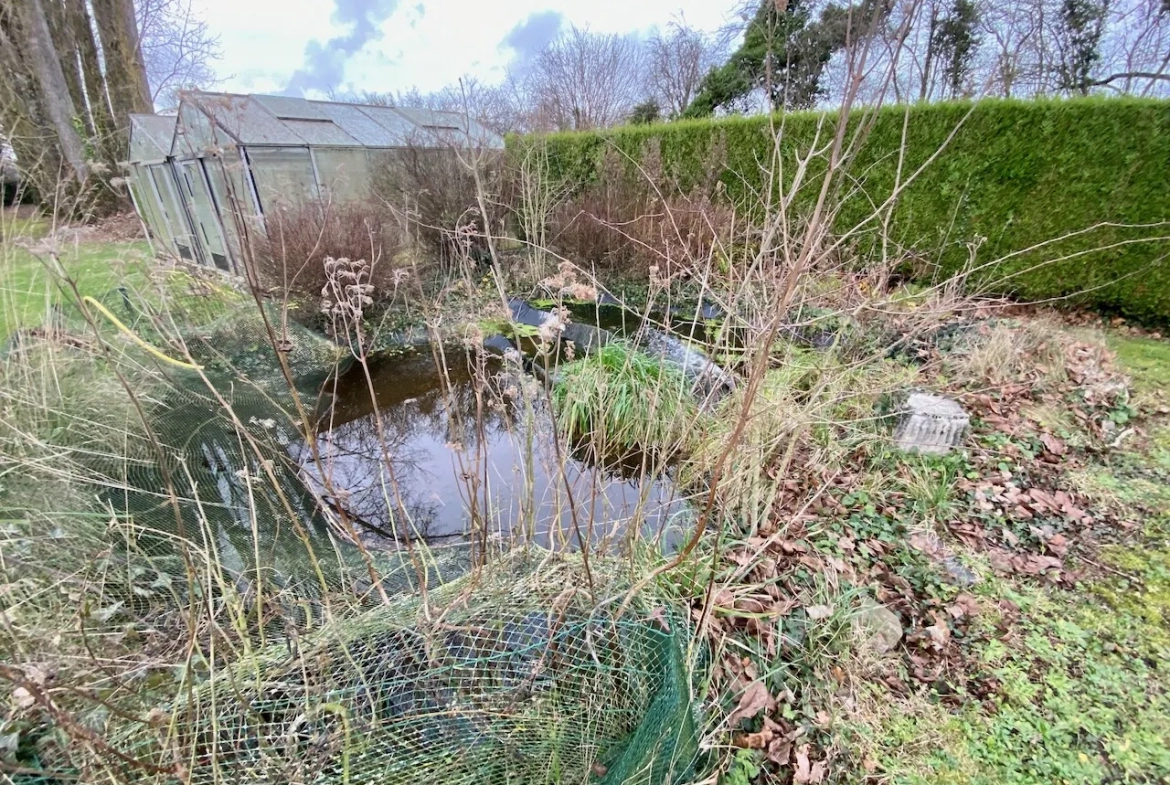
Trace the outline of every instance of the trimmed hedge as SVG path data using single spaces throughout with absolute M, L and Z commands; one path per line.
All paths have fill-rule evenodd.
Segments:
M 903 174 L 915 171 L 959 128 L 944 151 L 901 196 L 890 224 L 894 241 L 928 263 L 926 275 L 952 275 L 969 261 L 969 244 L 981 236 L 977 265 L 1047 243 L 984 270 L 978 278 L 980 290 L 1008 294 L 1027 300 L 1060 299 L 1149 322 L 1170 322 L 1170 222 L 1170 208 L 1170 101 L 1118 98 L 1037 101 L 991 100 L 883 108 L 869 118 L 874 123 L 849 172 L 855 182 L 842 189 L 836 229 L 841 232 L 854 226 L 890 195 L 895 179 L 904 123 L 909 112 Z M 643 177 L 634 163 L 653 156 L 656 169 L 684 190 L 700 182 L 713 159 L 723 163 L 722 196 L 751 211 L 767 182 L 761 164 L 773 156 L 772 122 L 766 117 L 735 117 L 622 128 L 596 133 L 570 133 L 508 139 L 513 153 L 538 142 L 548 146 L 551 176 L 562 182 L 587 183 L 596 179 L 605 151 L 618 150 L 631 177 Z M 809 112 L 775 118 L 785 170 L 791 172 L 796 154 L 807 152 L 819 125 L 823 141 L 833 130 L 834 115 Z M 855 246 L 863 259 L 874 234 Z M 1148 225 L 1132 229 L 1098 224 Z

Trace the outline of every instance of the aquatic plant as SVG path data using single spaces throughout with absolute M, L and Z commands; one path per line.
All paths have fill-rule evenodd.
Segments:
M 598 455 L 611 456 L 643 451 L 670 454 L 677 452 L 684 444 L 688 431 L 700 414 L 682 371 L 622 343 L 614 341 L 592 355 L 564 366 L 551 392 L 559 426 L 574 439 L 590 441 Z

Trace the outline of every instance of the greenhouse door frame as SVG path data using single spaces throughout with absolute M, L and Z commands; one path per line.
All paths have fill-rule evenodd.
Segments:
M 150 167 L 160 165 L 169 169 L 169 163 L 165 160 L 155 164 L 142 164 L 143 179 L 148 183 L 149 198 L 153 199 L 159 215 L 162 219 L 169 235 L 165 238 L 169 253 L 179 256 L 176 240 L 178 233 L 172 223 L 180 217 L 170 215 L 174 211 L 166 208 L 166 203 L 159 190 L 157 181 Z
M 220 222 L 219 210 L 213 194 L 210 180 L 207 175 L 202 157 L 198 157 L 178 161 L 179 175 L 184 181 L 187 187 L 183 195 L 190 202 L 188 208 L 194 226 L 198 228 L 195 238 L 205 259 L 205 264 L 226 271 L 231 271 L 234 266 L 225 232 Z M 213 241 L 194 201 L 200 197 L 196 193 L 196 182 L 200 185 L 206 198 L 206 207 L 210 217 L 211 231 L 217 235 L 222 254 L 217 254 L 212 246 Z M 217 255 L 223 258 L 222 266 L 216 258 Z
M 191 246 L 188 250 L 191 258 L 186 260 L 204 266 L 208 265 L 204 258 L 202 245 L 197 235 L 195 222 L 191 214 L 191 206 L 179 180 L 181 162 L 172 158 L 165 162 L 166 175 L 165 181 L 173 202 L 181 214 L 176 216 L 176 220 L 183 222 L 186 230 L 181 236 Z M 176 251 L 180 259 L 185 259 L 181 251 L 180 234 L 172 232 L 176 247 Z

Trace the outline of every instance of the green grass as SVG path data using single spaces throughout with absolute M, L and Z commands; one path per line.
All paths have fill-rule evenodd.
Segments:
M 1012 602 L 1020 616 L 1010 636 L 990 635 L 975 655 L 983 672 L 1002 685 L 989 706 L 971 702 L 957 714 L 948 714 L 936 704 L 918 707 L 918 711 L 889 714 L 877 738 L 878 758 L 891 781 L 908 783 L 1021 784 L 1127 782 L 1159 782 L 1170 776 L 1170 696 L 1160 667 L 1170 655 L 1162 625 L 1116 607 L 1103 607 L 1089 597 L 1030 588 L 1017 590 L 1005 584 L 993 584 L 982 591 L 991 602 Z M 980 623 L 989 634 L 1002 619 L 990 612 Z
M 11 335 L 14 331 L 44 324 L 55 307 L 73 299 L 64 294 L 44 261 L 17 244 L 10 235 L 0 246 L 0 339 Z M 60 260 L 63 271 L 76 285 L 81 294 L 100 298 L 119 285 L 138 290 L 145 288 L 150 252 L 146 242 L 121 243 L 93 243 L 74 244 L 62 243 Z
M 24 209 L 3 208 L 0 214 L 0 241 L 5 242 L 18 237 L 40 238 L 49 232 L 50 224 L 49 220 L 34 211 Z
M 982 568 L 983 582 L 968 590 L 981 598 L 981 610 L 964 633 L 963 669 L 976 683 L 992 686 L 986 695 L 967 694 L 965 686 L 949 701 L 929 686 L 896 700 L 878 684 L 867 685 L 860 709 L 837 728 L 842 737 L 855 741 L 885 782 L 965 785 L 1130 782 L 1170 782 L 1170 683 L 1164 668 L 1170 660 L 1170 499 L 1164 490 L 1170 464 L 1164 464 L 1165 421 L 1151 410 L 1143 414 L 1151 438 L 1112 454 L 1108 462 L 1091 461 L 1065 476 L 1101 516 L 1108 510 L 1134 525 L 1128 533 L 1120 531 L 1089 552 L 1096 566 L 1074 587 L 1060 587 L 1015 576 L 999 577 Z M 1170 343 L 1113 334 L 1108 341 L 1140 393 L 1170 388 Z M 912 492 L 899 506 L 922 515 Z M 1076 567 L 1078 556 L 1070 556 L 1066 567 Z
M 696 404 L 682 373 L 658 360 L 619 343 L 611 343 L 589 357 L 565 365 L 553 390 L 553 401 L 559 423 L 564 431 L 577 438 L 592 437 L 604 453 L 629 453 L 643 450 L 673 452 L 680 447 L 698 417 Z
M 1110 347 L 1116 352 L 1121 363 L 1132 376 L 1135 384 L 1141 391 L 1170 390 L 1170 342 L 1142 337 L 1127 337 L 1112 335 L 1109 340 Z

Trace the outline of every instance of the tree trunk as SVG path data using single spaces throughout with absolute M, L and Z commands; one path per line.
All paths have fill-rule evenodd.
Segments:
M 78 109 L 85 122 L 87 134 L 92 137 L 96 134 L 92 118 L 86 110 L 87 104 L 77 54 L 77 47 L 66 14 L 66 6 L 63 0 L 42 0 L 53 45 L 59 57 L 65 79 L 73 105 Z
M 937 7 L 932 4 L 931 13 L 928 29 L 926 58 L 923 68 L 919 99 L 920 102 L 924 102 L 929 98 L 933 64 L 936 53 L 936 32 L 939 20 Z
M 85 0 L 64 0 L 69 24 L 77 47 L 81 67 L 80 71 L 85 92 L 89 99 L 89 108 L 94 127 L 94 137 L 104 160 L 112 164 L 125 157 L 126 153 L 119 148 L 120 140 L 110 107 L 105 78 L 102 72 L 94 29 Z
M 56 137 L 56 145 L 68 170 L 67 174 L 79 184 L 85 181 L 88 173 L 82 140 L 73 124 L 77 116 L 58 54 L 54 48 L 42 0 L 15 0 L 23 39 L 12 42 L 25 53 L 24 61 L 36 81 L 36 97 L 43 108 L 46 121 Z M 49 193 L 42 193 L 43 197 L 48 198 Z M 3 0 L 7 4 L 13 0 Z
M 53 193 L 61 164 L 58 147 L 51 142 L 54 135 L 46 120 L 44 111 L 38 100 L 39 93 L 34 78 L 22 56 L 24 35 L 14 9 L 4 0 L 0 0 L 0 77 L 0 124 L 16 155 L 22 183 L 37 193 Z
M 149 88 L 139 42 L 132 0 L 92 0 L 92 6 L 105 63 L 105 76 L 121 149 L 125 149 L 128 142 L 129 113 L 149 113 L 153 111 Z

